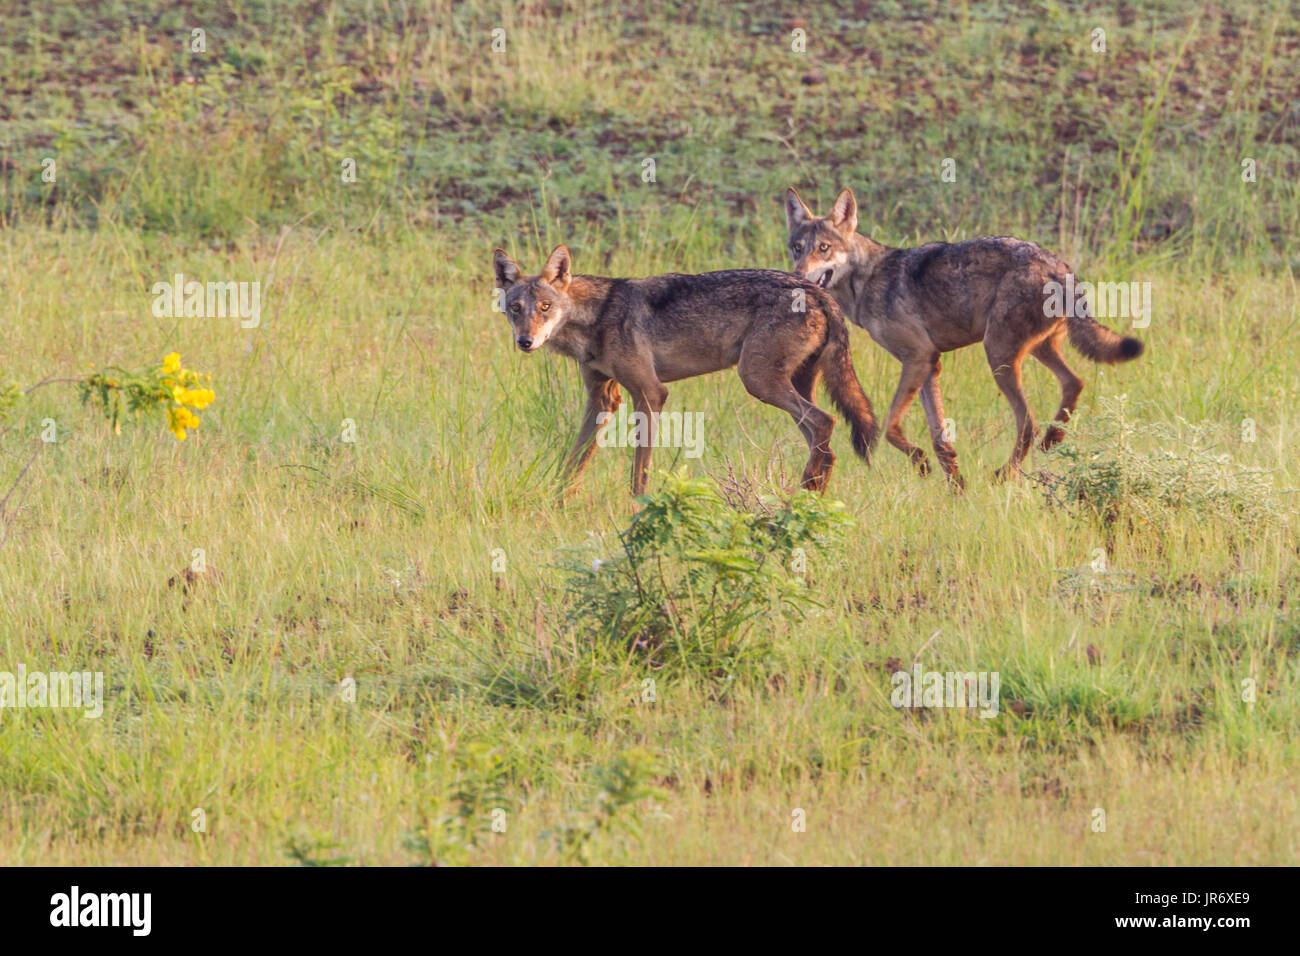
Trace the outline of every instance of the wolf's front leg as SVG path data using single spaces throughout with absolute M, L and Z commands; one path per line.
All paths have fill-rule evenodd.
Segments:
M 965 489 L 965 483 L 958 469 L 955 450 L 948 436 L 947 427 L 938 380 L 941 369 L 940 361 L 936 360 L 934 370 L 920 391 L 921 402 L 926 416 L 932 440 L 933 447 L 952 489 L 959 492 Z
M 567 457 L 563 473 L 561 501 L 572 495 L 596 448 L 595 436 L 602 423 L 602 412 L 611 415 L 617 411 L 621 402 L 621 394 L 618 383 L 607 377 L 593 371 L 584 370 L 583 377 L 588 390 L 588 399 L 583 420 L 574 444 Z
M 634 435 L 635 452 L 631 483 L 632 496 L 644 494 L 657 431 L 658 418 L 668 394 L 667 389 L 657 380 L 640 387 L 628 386 L 633 398 L 634 410 L 638 413 Z

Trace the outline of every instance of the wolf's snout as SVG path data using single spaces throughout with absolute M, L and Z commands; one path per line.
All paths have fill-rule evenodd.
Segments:
M 520 349 L 524 351 L 531 351 L 533 344 L 533 339 L 526 335 L 517 337 L 517 344 Z

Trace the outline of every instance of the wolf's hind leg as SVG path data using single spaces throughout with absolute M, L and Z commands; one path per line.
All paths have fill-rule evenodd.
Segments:
M 1002 337 L 986 338 L 984 343 L 988 361 L 996 382 L 1010 405 L 1016 418 L 1016 438 L 1008 463 L 994 472 L 995 480 L 1001 481 L 1011 477 L 1019 470 L 1019 466 L 1032 444 L 1034 424 L 1022 386 L 1021 367 L 1025 351 L 1023 344 Z
M 744 385 L 752 396 L 766 403 L 788 411 L 808 444 L 810 455 L 801 480 L 802 488 L 817 491 L 825 491 L 835 458 L 830 443 L 834 422 L 831 416 L 817 407 L 796 387 L 789 373 L 776 366 L 757 350 L 752 350 L 746 345 L 738 364 L 738 371 Z M 815 373 L 811 375 L 800 375 L 800 384 L 810 396 L 815 380 Z
M 803 399 L 815 404 L 815 389 L 820 376 L 820 370 L 815 356 L 806 362 L 791 378 L 792 385 Z
M 1061 350 L 1061 345 L 1067 333 L 1063 330 L 1043 341 L 1032 352 L 1035 358 L 1055 375 L 1061 387 L 1061 401 L 1054 420 L 1061 423 L 1067 423 L 1076 407 L 1085 382 L 1067 365 Z M 1045 451 L 1062 441 L 1065 433 L 1060 427 L 1053 425 L 1046 429 L 1039 447 Z

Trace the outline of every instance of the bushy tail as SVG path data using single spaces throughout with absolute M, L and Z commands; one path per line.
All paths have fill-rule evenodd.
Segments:
M 856 374 L 851 355 L 847 326 L 836 310 L 835 314 L 828 315 L 827 341 L 818 361 L 824 382 L 835 406 L 850 426 L 852 442 L 855 453 L 865 461 L 870 462 L 870 452 L 878 438 L 878 428 L 871 404 Z
M 1145 345 L 1137 338 L 1120 335 L 1100 324 L 1092 317 L 1089 305 L 1081 297 L 1067 313 L 1066 319 L 1069 341 L 1080 353 L 1092 360 L 1109 364 L 1129 361 L 1141 355 Z

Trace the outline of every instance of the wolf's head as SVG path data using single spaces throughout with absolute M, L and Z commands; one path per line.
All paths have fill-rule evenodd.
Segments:
M 570 253 L 564 245 L 559 245 L 551 253 L 540 275 L 526 276 L 504 250 L 496 249 L 494 253 L 494 273 L 497 287 L 503 290 L 503 309 L 512 329 L 517 346 L 526 353 L 535 352 L 559 330 L 573 309 L 573 302 L 568 293 L 572 277 Z
M 787 191 L 785 202 L 789 239 L 789 249 L 794 265 L 795 274 L 823 288 L 832 288 L 848 274 L 853 243 L 858 221 L 856 201 L 851 189 L 843 188 L 834 202 L 830 216 L 817 218 L 802 201 L 792 186 Z

